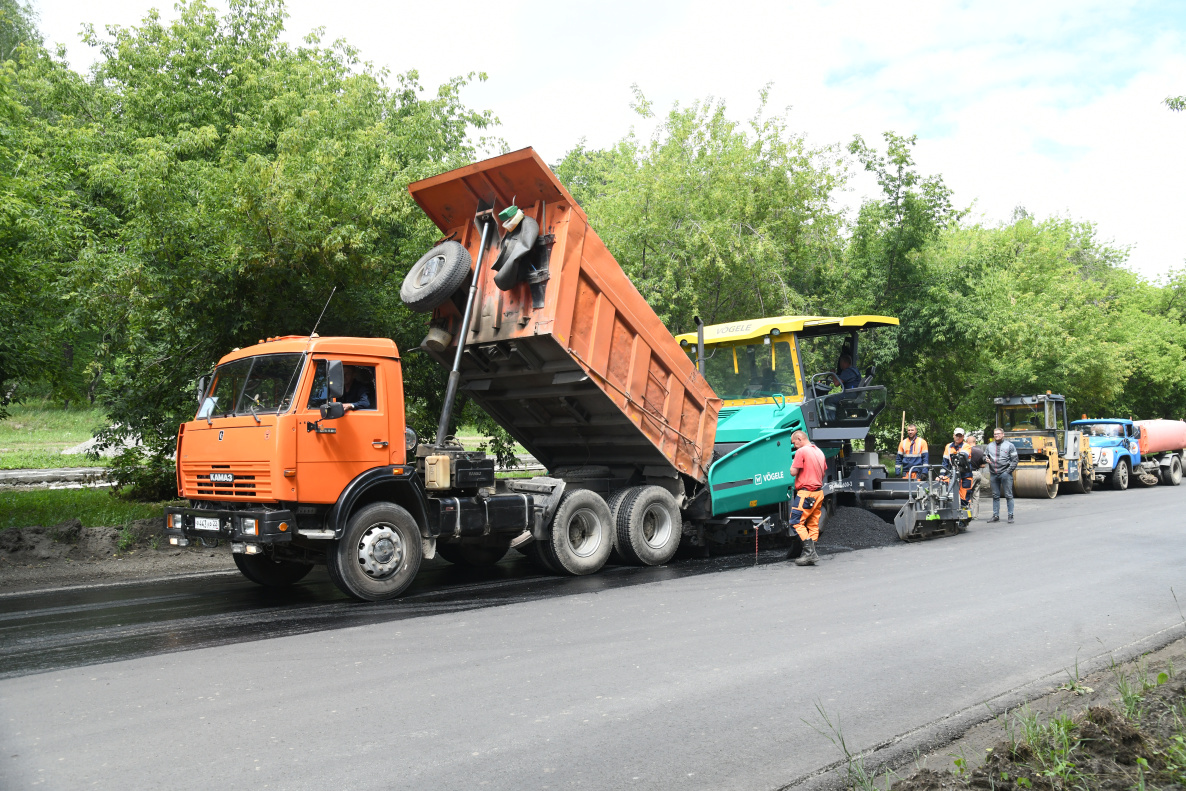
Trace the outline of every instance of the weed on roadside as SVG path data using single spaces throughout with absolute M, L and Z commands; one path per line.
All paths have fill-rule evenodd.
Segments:
M 802 720 L 811 728 L 834 744 L 840 751 L 845 763 L 846 772 L 844 788 L 859 791 L 877 791 L 891 787 L 892 777 L 890 770 L 886 770 L 879 784 L 876 772 L 870 772 L 865 765 L 864 756 L 859 753 L 853 753 L 847 746 L 839 718 L 834 723 L 820 703 L 816 703 L 815 707 L 824 725 L 823 730 L 812 722 Z

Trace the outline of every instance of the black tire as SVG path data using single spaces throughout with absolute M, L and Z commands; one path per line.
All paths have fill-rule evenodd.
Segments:
M 1168 468 L 1162 468 L 1161 473 L 1161 484 L 1169 486 L 1176 486 L 1180 485 L 1183 477 L 1183 471 L 1181 461 L 1178 455 L 1174 454 L 1171 458 L 1171 462 Z
M 1094 476 L 1093 472 L 1083 470 L 1082 465 L 1080 465 L 1079 479 L 1075 481 L 1069 481 L 1061 485 L 1060 490 L 1073 494 L 1090 494 L 1093 490 Z
M 562 574 L 565 573 L 554 564 L 547 549 L 546 543 L 539 540 L 534 540 L 517 548 L 531 563 L 544 572 L 551 574 Z
M 422 538 L 417 524 L 408 511 L 394 504 L 381 502 L 366 506 L 352 516 L 340 539 L 332 542 L 327 551 L 327 567 L 331 579 L 339 589 L 353 598 L 365 601 L 378 601 L 394 598 L 404 591 L 415 577 L 422 559 Z
M 1128 488 L 1130 480 L 1129 464 L 1127 459 L 1120 459 L 1113 470 L 1109 477 L 1109 487 L 1114 490 L 1123 491 Z
M 446 241 L 432 248 L 412 266 L 401 285 L 400 296 L 406 306 L 416 312 L 430 312 L 448 300 L 463 282 L 471 270 L 472 260 L 467 249 L 457 241 Z
M 669 562 L 678 548 L 682 530 L 682 522 L 679 509 L 674 497 L 662 487 L 652 485 L 633 488 L 620 500 L 613 523 L 615 527 L 615 546 L 623 561 L 631 565 L 657 566 Z
M 314 565 L 287 560 L 275 560 L 265 554 L 254 555 L 234 554 L 233 559 L 240 572 L 249 580 L 264 587 L 275 588 L 287 587 L 303 579 L 312 569 Z
M 463 540 L 457 543 L 437 543 L 437 554 L 445 560 L 456 565 L 477 568 L 482 568 L 496 565 L 509 551 L 509 543 L 501 544 L 486 544 Z
M 595 573 L 603 567 L 613 549 L 613 532 L 608 505 L 600 495 L 590 490 L 579 489 L 569 491 L 564 494 L 553 519 L 549 538 L 541 549 L 546 552 L 550 563 L 554 564 L 558 572 L 576 576 Z

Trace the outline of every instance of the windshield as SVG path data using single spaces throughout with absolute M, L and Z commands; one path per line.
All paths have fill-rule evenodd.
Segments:
M 1101 423 L 1086 425 L 1080 424 L 1078 427 L 1085 431 L 1089 436 L 1104 437 L 1120 437 L 1124 436 L 1123 426 L 1120 424 L 1109 424 Z
M 778 394 L 785 397 L 798 395 L 793 358 L 792 346 L 789 340 L 776 340 L 770 346 L 763 343 L 738 346 L 716 346 L 706 348 L 706 364 L 705 377 L 719 397 L 725 400 L 766 399 Z
M 225 416 L 283 412 L 290 408 L 304 354 L 299 353 L 256 356 L 237 360 L 217 367 L 210 389 L 196 417 L 200 419 Z
M 1036 431 L 1045 430 L 1045 404 L 1025 405 L 1001 406 L 998 413 L 1000 427 L 1005 431 Z

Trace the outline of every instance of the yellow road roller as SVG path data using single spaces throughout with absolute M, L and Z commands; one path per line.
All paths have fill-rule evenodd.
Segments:
M 994 399 L 996 407 L 996 426 L 1002 429 L 1006 437 L 1018 450 L 1019 464 L 1014 474 L 1014 496 L 1024 498 L 1054 499 L 1060 491 L 1089 494 L 1093 484 L 1093 467 L 1089 442 L 1085 433 L 1068 426 L 1065 396 L 1049 393 L 1043 395 L 1014 396 Z

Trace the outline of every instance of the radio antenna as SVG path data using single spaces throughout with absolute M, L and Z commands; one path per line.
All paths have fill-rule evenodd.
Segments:
M 332 290 L 309 336 L 303 356 L 307 356 L 313 339 L 324 315 L 333 296 L 336 292 L 336 284 Z M 299 373 L 303 366 L 298 365 L 294 369 L 289 381 L 286 386 L 284 392 L 288 393 L 297 374 Z M 295 398 L 292 406 L 295 407 Z
M 330 302 L 336 290 L 336 284 L 332 290 L 318 319 L 314 326 L 314 327 L 310 334 L 310 344 L 312 339 L 316 334 L 317 329 L 319 326 L 320 322 L 324 316 Z

